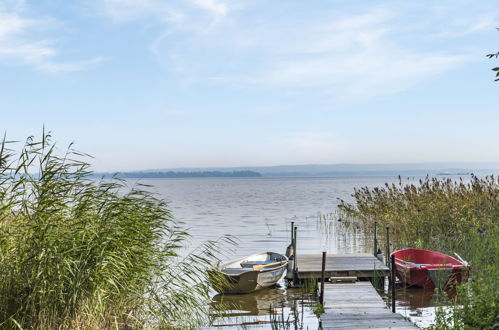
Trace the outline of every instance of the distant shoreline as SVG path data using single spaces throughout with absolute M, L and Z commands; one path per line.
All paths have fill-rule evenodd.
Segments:
M 150 178 L 257 178 L 262 177 L 262 174 L 254 171 L 229 171 L 225 172 L 221 171 L 197 171 L 187 172 L 167 171 L 163 172 L 159 171 L 157 172 L 128 172 L 106 173 L 95 173 L 94 176 L 108 178 L 113 177 L 125 179 Z
M 364 164 L 296 165 L 262 166 L 230 167 L 171 168 L 165 168 L 130 170 L 119 172 L 111 171 L 94 173 L 94 177 L 144 178 L 260 178 L 303 177 L 307 178 L 318 177 L 376 176 L 399 176 L 404 177 L 427 176 L 469 176 L 473 174 L 482 176 L 487 175 L 499 175 L 499 163 L 413 163 L 397 164 Z
M 113 178 L 126 179 L 183 179 L 187 178 L 198 179 L 206 178 L 249 179 L 267 179 L 290 178 L 307 178 L 311 179 L 324 178 L 368 177 L 399 177 L 403 179 L 413 178 L 436 177 L 465 178 L 474 175 L 481 177 L 491 175 L 499 175 L 499 170 L 483 170 L 474 172 L 443 173 L 435 171 L 364 171 L 313 173 L 263 173 L 252 171 L 231 171 L 227 172 L 221 171 L 203 171 L 181 172 L 172 171 L 160 172 L 97 172 L 90 175 L 94 178 L 100 178 L 109 179 Z

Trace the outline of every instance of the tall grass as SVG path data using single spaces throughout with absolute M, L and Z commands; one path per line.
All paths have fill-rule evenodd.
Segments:
M 18 153 L 13 150 L 13 143 L 3 139 L 0 148 L 0 248 L 0 328 L 54 329 L 157 328 L 194 327 L 206 320 L 206 301 L 209 297 L 209 287 L 204 269 L 217 260 L 220 244 L 207 242 L 193 253 L 181 258 L 178 253 L 186 243 L 189 236 L 172 217 L 165 202 L 149 192 L 146 186 L 138 185 L 128 189 L 125 182 L 117 180 L 96 181 L 91 179 L 87 155 L 75 151 L 70 147 L 60 156 L 49 134 L 44 134 L 38 142 L 31 136 Z M 230 237 L 221 240 L 229 243 Z
M 472 264 L 471 281 L 459 287 L 456 303 L 460 307 L 447 310 L 447 314 L 441 315 L 437 320 L 437 328 L 480 329 L 497 327 L 499 323 L 499 274 L 497 262 L 499 251 L 499 178 L 492 176 L 481 178 L 472 176 L 469 182 L 446 179 L 426 178 L 415 184 L 404 183 L 400 178 L 398 184 L 387 184 L 383 187 L 355 189 L 353 203 L 340 201 L 340 209 L 348 215 L 357 219 L 364 225 L 366 233 L 372 231 L 375 220 L 382 226 L 389 226 L 393 234 L 391 238 L 395 248 L 412 247 L 436 250 L 451 254 L 456 252 Z

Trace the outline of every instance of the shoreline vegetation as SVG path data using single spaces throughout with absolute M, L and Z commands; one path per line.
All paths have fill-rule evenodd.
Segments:
M 426 177 L 415 184 L 405 182 L 399 178 L 398 184 L 387 184 L 383 187 L 356 189 L 353 195 L 353 203 L 340 200 L 339 209 L 347 217 L 362 224 L 365 233 L 372 233 L 375 221 L 380 228 L 389 227 L 391 232 L 392 251 L 407 247 L 419 248 L 439 251 L 451 255 L 456 252 L 471 264 L 470 280 L 458 286 L 456 294 L 449 296 L 451 306 L 443 306 L 437 309 L 435 329 L 492 329 L 497 327 L 499 320 L 499 269 L 497 263 L 499 252 L 499 178 L 492 176 L 481 178 L 472 176 L 470 181 Z M 380 242 L 384 242 L 384 230 L 380 230 L 378 238 Z
M 97 181 L 92 179 L 86 155 L 73 150 L 71 145 L 64 154 L 59 155 L 49 134 L 44 133 L 39 141 L 30 136 L 18 152 L 14 151 L 12 142 L 2 140 L 0 148 L 0 329 L 83 329 L 194 328 L 207 322 L 211 290 L 205 270 L 218 261 L 223 252 L 235 244 L 231 236 L 224 236 L 215 241 L 207 241 L 189 254 L 184 254 L 190 237 L 181 224 L 173 218 L 166 203 L 147 190 L 148 186 L 137 184 L 130 188 L 121 180 Z M 220 275 L 218 283 L 224 284 L 224 277 Z

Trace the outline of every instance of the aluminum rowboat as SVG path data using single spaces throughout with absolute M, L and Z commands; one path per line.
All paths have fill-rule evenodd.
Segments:
M 273 286 L 280 280 L 286 269 L 288 259 L 286 256 L 272 252 L 264 252 L 266 253 L 255 254 L 234 260 L 217 266 L 216 268 L 227 277 L 229 285 L 216 289 L 221 293 L 228 294 L 247 293 Z

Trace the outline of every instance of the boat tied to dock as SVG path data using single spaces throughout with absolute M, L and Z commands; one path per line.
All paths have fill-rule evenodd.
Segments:
M 228 284 L 220 286 L 214 285 L 213 287 L 221 293 L 228 294 L 248 293 L 275 285 L 281 278 L 286 270 L 288 259 L 285 255 L 273 252 L 266 252 L 255 254 L 227 262 L 216 267 L 218 271 L 222 273 L 226 278 Z

